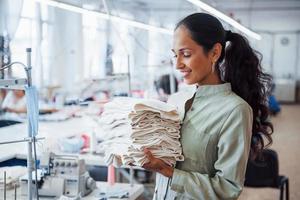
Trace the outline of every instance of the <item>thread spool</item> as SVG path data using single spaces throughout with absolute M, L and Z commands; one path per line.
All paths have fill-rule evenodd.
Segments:
M 108 168 L 107 181 L 110 186 L 113 186 L 115 183 L 115 169 L 113 165 L 109 165 Z

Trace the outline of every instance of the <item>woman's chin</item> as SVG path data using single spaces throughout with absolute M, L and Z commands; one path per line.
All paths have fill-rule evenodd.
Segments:
M 196 83 L 192 80 L 190 79 L 186 79 L 185 77 L 184 82 L 184 83 L 190 85 L 194 84 Z

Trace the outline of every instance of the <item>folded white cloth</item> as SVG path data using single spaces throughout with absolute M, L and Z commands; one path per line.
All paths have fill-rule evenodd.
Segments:
M 143 151 L 146 147 L 150 150 L 154 156 L 161 159 L 166 163 L 173 166 L 175 165 L 176 161 L 181 161 L 184 159 L 182 152 L 181 145 L 179 141 L 180 135 L 180 118 L 175 106 L 156 100 L 149 100 L 129 98 L 122 97 L 115 99 L 104 106 L 104 111 L 99 122 L 105 134 L 101 134 L 104 142 L 100 143 L 97 152 L 105 152 L 105 160 L 108 165 L 113 164 L 116 166 L 134 164 L 132 165 L 143 166 L 148 161 Z
M 134 105 L 134 108 L 135 112 L 142 111 L 148 111 L 159 112 L 162 118 L 174 120 L 180 120 L 179 116 L 177 112 L 176 107 L 170 104 L 165 103 L 161 101 L 149 99 L 145 99 L 144 101 L 138 102 Z

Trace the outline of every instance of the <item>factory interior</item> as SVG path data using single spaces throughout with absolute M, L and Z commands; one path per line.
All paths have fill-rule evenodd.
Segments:
M 228 199 L 251 200 L 300 200 L 300 0 L 0 0 L 0 200 L 33 200 L 37 199 L 74 200 L 84 199 L 89 200 L 174 200 L 223 200 Z

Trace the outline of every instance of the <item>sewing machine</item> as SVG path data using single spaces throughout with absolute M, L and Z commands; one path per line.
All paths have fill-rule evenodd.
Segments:
M 58 197 L 62 195 L 69 196 L 67 197 L 85 196 L 91 192 L 96 188 L 95 181 L 91 178 L 86 170 L 84 160 L 72 155 L 57 155 L 53 153 L 46 153 L 41 157 L 40 164 L 40 170 L 38 170 L 38 190 L 39 196 Z M 27 186 L 28 180 L 26 175 L 20 179 L 21 189 L 21 195 L 27 195 Z

